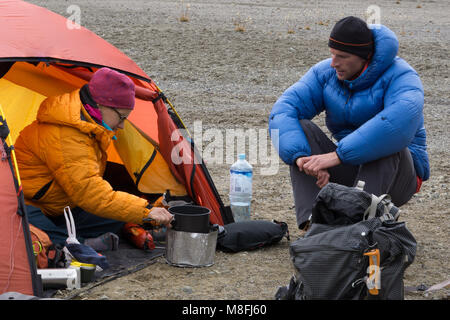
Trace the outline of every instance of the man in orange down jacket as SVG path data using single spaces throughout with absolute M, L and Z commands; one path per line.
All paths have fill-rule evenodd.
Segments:
M 151 218 L 161 225 L 169 225 L 173 216 L 164 208 L 152 207 L 146 200 L 126 192 L 114 191 L 109 183 L 102 177 L 105 170 L 107 159 L 106 151 L 112 140 L 117 129 L 123 129 L 125 120 L 133 110 L 135 101 L 135 84 L 126 76 L 108 68 L 102 68 L 95 73 L 88 84 L 70 93 L 48 98 L 41 103 L 35 121 L 21 131 L 15 145 L 27 208 L 30 223 L 47 232 L 53 242 L 63 244 L 68 237 L 64 215 L 64 207 L 70 206 L 74 219 L 78 240 L 98 250 L 107 250 L 116 245 L 118 240 L 117 236 L 126 222 L 142 224 L 144 218 Z

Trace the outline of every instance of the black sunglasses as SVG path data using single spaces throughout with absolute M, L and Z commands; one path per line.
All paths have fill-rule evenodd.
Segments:
M 124 121 L 126 120 L 128 116 L 125 116 L 123 115 L 114 108 L 109 108 L 115 111 L 119 117 L 120 121 L 119 123 Z

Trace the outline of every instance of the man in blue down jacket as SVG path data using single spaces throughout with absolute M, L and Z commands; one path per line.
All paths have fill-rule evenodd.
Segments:
M 287 89 L 273 106 L 269 119 L 269 130 L 278 129 L 279 139 L 272 139 L 282 160 L 289 165 L 298 225 L 300 229 L 307 227 L 314 200 L 321 188 L 330 181 L 349 186 L 355 186 L 358 180 L 365 181 L 365 191 L 378 195 L 388 193 L 397 207 L 403 205 L 420 189 L 421 183 L 429 178 L 429 165 L 423 115 L 424 94 L 421 81 L 415 70 L 405 61 L 397 56 L 399 43 L 394 33 L 384 25 L 367 25 L 363 20 L 350 16 L 338 21 L 332 31 L 328 43 L 331 57 L 316 64 L 296 83 Z M 310 120 L 324 110 L 326 114 L 326 124 L 335 142 L 329 139 L 321 129 Z

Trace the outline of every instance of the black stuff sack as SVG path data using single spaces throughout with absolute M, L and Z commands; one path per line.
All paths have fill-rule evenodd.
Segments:
M 318 194 L 313 204 L 312 211 L 312 216 L 311 223 L 315 223 L 329 225 L 350 225 L 363 220 L 367 220 L 378 216 L 382 216 L 386 213 L 391 215 L 395 221 L 399 215 L 399 210 L 390 200 L 389 195 L 384 195 L 377 197 L 363 190 L 364 182 L 359 181 L 357 187 L 350 187 L 334 183 L 328 183 Z
M 284 222 L 260 220 L 251 220 L 247 221 L 243 221 L 231 223 L 224 226 L 225 231 L 224 236 L 218 239 L 217 248 L 218 249 L 224 252 L 236 252 L 254 250 L 269 245 L 278 243 L 285 235 L 289 241 L 289 233 L 287 224 Z

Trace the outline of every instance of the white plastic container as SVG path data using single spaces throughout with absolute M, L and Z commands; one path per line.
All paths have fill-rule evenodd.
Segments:
M 63 286 L 70 290 L 74 289 L 78 289 L 81 287 L 79 270 L 71 268 L 63 269 L 65 268 L 51 268 L 47 269 L 37 269 L 37 274 L 41 276 L 42 282 L 44 287 L 51 287 L 49 288 Z
M 253 167 L 245 160 L 245 154 L 239 154 L 238 159 L 230 168 L 230 191 L 229 195 L 231 208 L 235 222 L 251 220 L 251 207 L 252 189 Z

